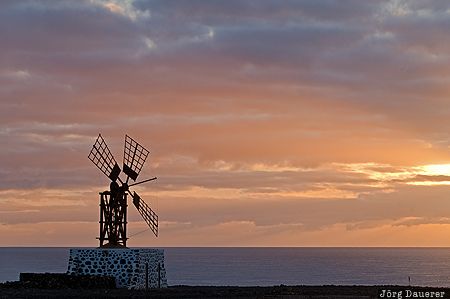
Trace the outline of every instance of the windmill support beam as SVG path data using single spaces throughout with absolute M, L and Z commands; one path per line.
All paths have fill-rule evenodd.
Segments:
M 100 234 L 98 238 L 100 241 L 100 248 L 122 247 L 126 247 L 127 239 L 126 235 L 127 213 L 127 193 L 121 192 L 112 197 L 111 191 L 105 191 L 100 193 Z

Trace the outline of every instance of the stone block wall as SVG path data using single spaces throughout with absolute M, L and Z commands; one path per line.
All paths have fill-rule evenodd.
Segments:
M 68 270 L 67 273 L 74 275 L 89 275 L 110 276 L 115 277 L 117 288 L 143 289 L 146 287 L 146 268 L 148 268 L 148 288 L 167 287 L 166 272 L 164 266 L 164 250 L 160 249 L 126 249 L 96 248 L 94 249 L 70 249 Z

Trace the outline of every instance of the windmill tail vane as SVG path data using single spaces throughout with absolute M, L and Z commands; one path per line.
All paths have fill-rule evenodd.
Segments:
M 141 216 L 155 235 L 158 236 L 158 216 L 142 199 L 136 192 L 130 192 L 130 187 L 151 181 L 156 180 L 156 177 L 137 182 L 136 181 L 150 152 L 129 136 L 125 134 L 125 140 L 123 162 L 123 168 L 121 169 L 108 147 L 101 134 L 99 134 L 90 152 L 88 157 L 101 172 L 111 180 L 109 191 L 100 192 L 100 234 L 99 238 L 100 243 L 100 247 L 126 247 L 127 237 L 127 199 L 129 194 L 132 197 L 133 203 Z M 121 179 L 122 169 L 126 177 L 125 179 Z M 127 184 L 131 180 L 136 183 Z

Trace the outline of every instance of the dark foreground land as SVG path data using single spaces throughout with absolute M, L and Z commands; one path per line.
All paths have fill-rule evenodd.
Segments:
M 357 298 L 382 298 L 392 299 L 415 298 L 450 298 L 450 288 L 433 288 L 398 286 L 287 286 L 283 285 L 270 287 L 200 286 L 172 286 L 168 288 L 143 290 L 116 289 L 115 278 L 106 276 L 80 275 L 75 276 L 62 273 L 20 273 L 20 281 L 0 283 L 0 298 L 62 298 L 66 299 L 75 298 L 183 298 L 340 298 L 344 299 Z
M 0 298 L 62 298 L 66 299 L 73 298 L 145 298 L 306 298 L 339 298 L 343 299 L 358 298 L 378 298 L 382 291 L 386 289 L 384 298 L 450 298 L 450 288 L 433 288 L 398 286 L 286 286 L 260 287 L 230 287 L 196 286 L 174 286 L 164 289 L 152 289 L 147 291 L 119 289 L 52 289 L 30 288 L 26 286 L 15 285 L 14 284 L 0 284 Z M 400 296 L 392 292 L 402 291 Z M 435 297 L 438 292 L 439 297 Z M 414 294 L 418 295 L 421 297 L 414 296 Z

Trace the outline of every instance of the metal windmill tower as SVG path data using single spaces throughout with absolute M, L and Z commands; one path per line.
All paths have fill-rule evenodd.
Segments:
M 131 192 L 129 187 L 151 181 L 156 179 L 156 177 L 145 180 L 139 182 L 135 182 L 150 152 L 126 134 L 125 139 L 123 162 L 123 172 L 126 176 L 125 180 L 120 179 L 120 175 L 122 171 L 109 149 L 100 133 L 92 148 L 88 157 L 111 181 L 109 191 L 100 192 L 100 234 L 99 238 L 101 248 L 108 247 L 117 247 L 122 248 L 126 247 L 127 237 L 127 199 L 129 194 L 132 197 L 133 203 L 142 217 L 156 236 L 158 236 L 158 216 L 140 197 L 136 192 Z M 134 183 L 128 184 L 131 178 Z

